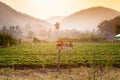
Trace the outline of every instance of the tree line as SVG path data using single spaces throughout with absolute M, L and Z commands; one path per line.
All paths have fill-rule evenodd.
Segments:
M 0 30 L 0 46 L 3 47 L 11 46 L 17 44 L 19 44 L 21 42 L 21 38 L 20 40 L 22 33 L 19 27 L 20 26 L 8 26 L 10 27 L 6 26 L 2 26 L 4 27 Z
M 106 20 L 102 22 L 97 26 L 98 28 L 99 35 L 104 37 L 108 40 L 114 40 L 115 36 L 115 35 L 120 34 L 120 16 L 116 17 L 115 18 L 110 20 Z

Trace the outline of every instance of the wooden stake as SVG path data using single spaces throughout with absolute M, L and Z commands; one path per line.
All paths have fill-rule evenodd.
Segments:
M 68 54 L 69 56 L 69 75 L 71 72 L 71 50 L 70 49 Z
M 58 53 L 58 70 L 60 73 L 60 54 L 61 50 L 59 48 Z
M 102 80 L 102 65 L 100 65 L 100 80 Z

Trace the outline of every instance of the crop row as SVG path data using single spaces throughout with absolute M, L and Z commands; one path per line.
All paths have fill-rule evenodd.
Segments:
M 49 67 L 53 66 L 56 67 L 57 65 L 58 56 L 57 55 L 58 51 L 55 43 L 42 43 L 40 44 L 24 44 L 10 47 L 6 48 L 0 49 L 0 65 L 1 67 L 8 66 L 34 66 Z M 74 66 L 87 65 L 91 65 L 91 66 L 95 64 L 96 65 L 101 65 L 99 64 L 106 65 L 111 65 L 120 66 L 120 44 L 114 43 L 74 43 L 74 46 L 72 51 L 71 52 L 63 50 L 61 52 L 61 63 L 60 61 L 61 66 L 65 66 L 70 65 Z M 70 58 L 69 56 L 70 54 Z

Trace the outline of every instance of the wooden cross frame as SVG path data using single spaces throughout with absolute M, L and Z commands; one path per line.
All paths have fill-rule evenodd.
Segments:
M 72 42 L 68 41 L 62 42 L 64 41 L 57 41 L 57 45 L 58 53 L 58 70 L 60 73 L 60 54 L 61 50 L 68 50 L 69 52 L 69 66 L 70 64 L 69 69 L 69 74 L 70 72 L 71 66 L 70 63 L 71 58 L 70 60 L 71 52 L 72 48 L 73 50 L 73 46 Z

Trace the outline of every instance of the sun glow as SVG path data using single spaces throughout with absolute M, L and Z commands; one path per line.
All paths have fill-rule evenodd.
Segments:
M 18 11 L 28 14 L 37 18 L 46 19 L 53 16 L 67 16 L 80 10 L 92 7 L 98 6 L 102 6 L 110 8 L 117 10 L 119 10 L 120 12 L 120 6 L 119 8 L 120 2 L 120 0 L 0 0 L 1 1 L 5 3 Z

